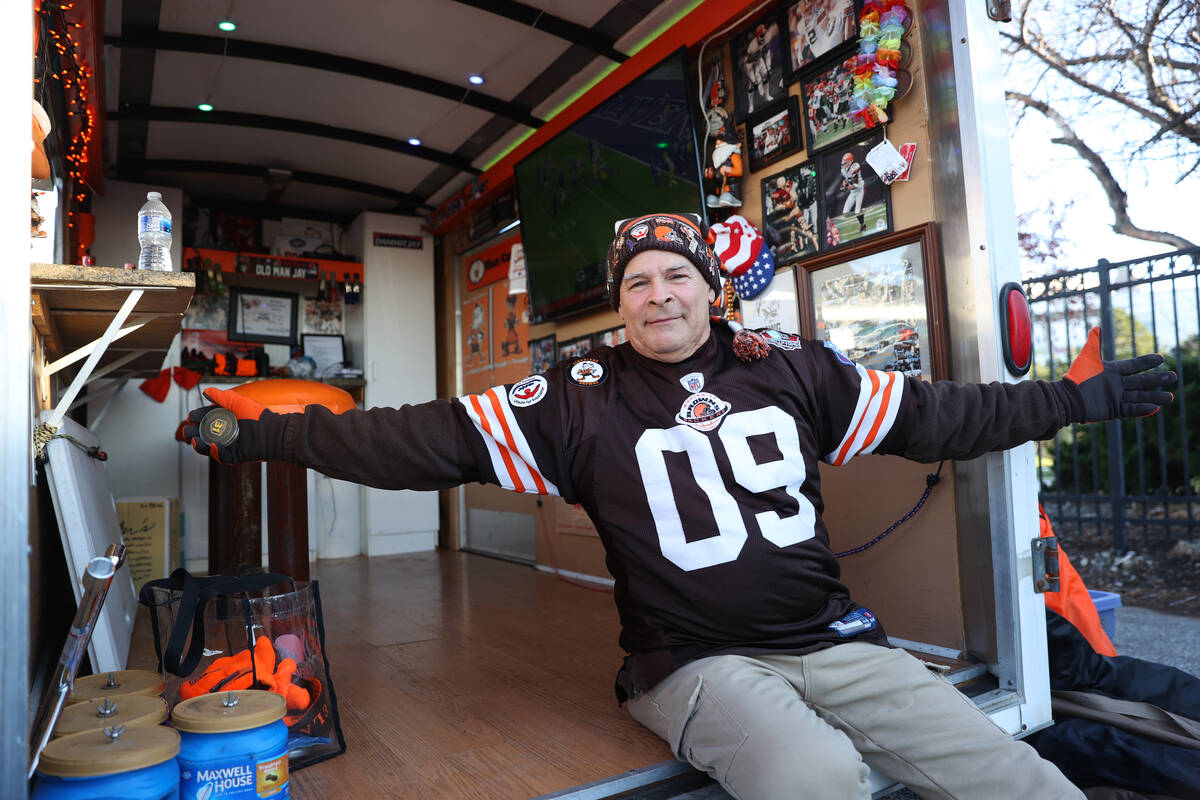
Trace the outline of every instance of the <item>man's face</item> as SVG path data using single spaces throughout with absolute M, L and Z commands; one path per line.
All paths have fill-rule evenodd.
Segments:
M 637 254 L 628 262 L 620 287 L 619 314 L 625 323 L 628 338 L 633 348 L 644 357 L 668 363 L 675 363 L 692 355 L 709 337 L 709 308 L 717 296 L 693 264 L 680 254 L 662 250 L 648 250 Z

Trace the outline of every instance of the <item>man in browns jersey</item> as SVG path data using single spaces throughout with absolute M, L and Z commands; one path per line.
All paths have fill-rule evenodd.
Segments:
M 628 343 L 604 347 L 508 386 L 450 400 L 335 414 L 317 405 L 300 414 L 274 414 L 240 395 L 209 389 L 206 396 L 237 414 L 241 433 L 229 446 L 205 445 L 197 439 L 198 421 L 212 406 L 193 411 L 180 434 L 199 451 L 227 463 L 268 458 L 296 462 L 335 477 L 389 489 L 437 489 L 479 480 L 521 492 L 557 495 L 586 509 L 605 546 L 628 657 L 617 675 L 618 695 L 633 716 L 665 739 L 677 755 L 710 774 L 737 798 L 869 798 L 868 765 L 931 798 L 1081 798 L 1081 794 L 1049 763 L 994 725 L 974 704 L 900 648 L 892 648 L 875 616 L 854 602 L 841 578 L 822 519 L 818 463 L 843 464 L 860 453 L 894 453 L 922 461 L 965 459 L 1051 435 L 1064 424 L 1151 413 L 1169 400 L 1173 373 L 1142 373 L 1162 361 L 1157 355 L 1116 362 L 1100 361 L 1097 331 L 1062 381 L 981 385 L 926 381 L 860 367 L 826 343 L 773 332 L 765 336 L 711 321 L 707 313 L 721 286 L 720 265 L 693 215 L 653 214 L 619 222 L 607 259 L 611 303 L 625 321 Z

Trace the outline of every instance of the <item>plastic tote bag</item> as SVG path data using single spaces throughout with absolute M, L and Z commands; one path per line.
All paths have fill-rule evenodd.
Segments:
M 140 590 L 139 601 L 149 608 L 159 669 L 165 678 L 168 703 L 173 704 L 201 694 L 254 688 L 276 692 L 286 700 L 290 768 L 294 770 L 341 754 L 345 749 L 327 657 L 318 582 L 298 583 L 285 575 L 270 573 L 237 578 L 224 576 L 198 577 L 178 568 L 169 578 L 147 582 Z

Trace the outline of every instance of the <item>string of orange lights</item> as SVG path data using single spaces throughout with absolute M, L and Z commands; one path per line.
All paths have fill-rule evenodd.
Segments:
M 85 33 L 90 7 L 73 14 L 76 2 L 43 3 L 38 11 L 44 21 L 48 45 L 57 57 L 53 59 L 50 77 L 61 85 L 65 117 L 62 122 L 67 185 L 64 194 L 69 198 L 67 216 L 68 235 L 72 240 L 68 246 L 68 252 L 81 254 L 91 243 L 78 241 L 78 206 L 87 199 L 91 190 L 90 183 L 98 166 L 92 163 L 93 146 L 98 130 L 98 111 L 93 96 L 95 73 L 88 60 L 88 53 L 94 51 Z

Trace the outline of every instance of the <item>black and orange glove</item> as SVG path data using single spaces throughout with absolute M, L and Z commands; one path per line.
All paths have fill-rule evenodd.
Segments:
M 1149 354 L 1116 361 L 1102 361 L 1100 343 L 1101 332 L 1099 327 L 1090 330 L 1086 343 L 1071 365 L 1063 380 L 1077 387 L 1079 398 L 1082 402 L 1080 422 L 1095 422 L 1125 417 L 1150 416 L 1175 398 L 1165 388 L 1177 384 L 1176 372 L 1170 371 L 1146 372 L 1164 363 L 1161 354 Z
M 267 456 L 265 449 L 260 422 L 262 415 L 268 412 L 267 408 L 258 402 L 233 391 L 211 388 L 204 390 L 204 396 L 217 405 L 208 405 L 192 410 L 176 432 L 176 439 L 189 444 L 200 454 L 209 456 L 220 463 L 228 465 L 243 462 L 264 460 Z M 237 419 L 238 433 L 236 438 L 227 444 L 206 443 L 199 438 L 200 423 L 206 414 L 219 406 L 232 412 Z

